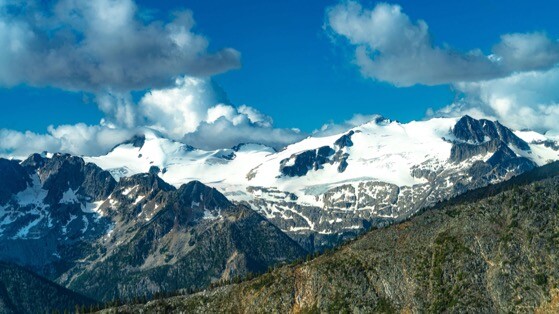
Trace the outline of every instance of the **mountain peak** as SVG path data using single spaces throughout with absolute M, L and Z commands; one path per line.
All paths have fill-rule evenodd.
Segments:
M 130 144 L 134 147 L 140 148 L 144 145 L 146 138 L 144 134 L 138 134 L 140 135 L 135 135 L 131 138 L 129 140 L 125 141 L 118 145 L 117 146 L 121 145 L 125 145 Z
M 20 164 L 25 168 L 31 170 L 35 170 L 41 167 L 45 164 L 46 157 L 40 154 L 36 153 L 32 154 L 27 158 Z
M 511 144 L 522 150 L 530 150 L 528 143 L 518 137 L 508 128 L 497 121 L 492 121 L 485 119 L 475 119 L 468 115 L 461 117 L 452 129 L 452 134 L 459 140 L 473 144 L 481 144 L 490 140 L 500 140 L 507 144 Z
M 233 205 L 223 194 L 222 194 L 214 188 L 209 187 L 197 180 L 181 185 L 176 192 L 182 202 L 187 205 L 197 204 L 201 207 L 207 209 L 225 209 Z
M 167 183 L 158 176 L 157 173 L 152 172 L 148 173 L 141 173 L 133 175 L 129 177 L 124 177 L 119 181 L 118 186 L 121 188 L 128 188 L 138 186 L 146 190 L 159 190 L 170 191 L 175 189 L 173 186 Z

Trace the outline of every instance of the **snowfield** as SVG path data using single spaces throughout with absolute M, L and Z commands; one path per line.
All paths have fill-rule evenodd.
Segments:
M 157 166 L 163 171 L 160 175 L 164 180 L 176 186 L 195 180 L 199 181 L 217 188 L 233 200 L 245 200 L 261 196 L 247 193 L 246 188 L 250 186 L 268 187 L 295 194 L 304 203 L 322 206 L 315 198 L 331 188 L 352 182 L 377 181 L 408 187 L 427 182 L 424 178 L 413 177 L 410 172 L 414 166 L 436 169 L 447 165 L 454 137 L 450 131 L 459 118 L 437 118 L 425 121 L 413 121 L 405 124 L 393 121 L 370 122 L 339 134 L 323 137 L 310 137 L 293 144 L 278 152 L 267 146 L 256 144 L 241 145 L 237 150 L 229 149 L 206 151 L 193 148 L 185 144 L 160 137 L 154 132 L 146 132 L 144 146 L 138 147 L 128 144 L 118 146 L 106 155 L 97 157 L 84 157 L 86 161 L 95 163 L 103 169 L 108 170 L 117 178 L 150 171 L 150 167 Z M 345 171 L 339 172 L 336 164 L 325 164 L 322 168 L 299 177 L 291 177 L 280 174 L 280 162 L 286 160 L 285 165 L 292 165 L 295 155 L 325 146 L 335 147 L 334 142 L 349 131 L 355 131 L 351 138 L 353 146 L 343 148 L 343 152 L 350 154 L 347 160 L 348 165 Z M 558 152 L 541 144 L 535 144 L 546 140 L 545 136 L 532 131 L 516 131 L 516 135 L 530 143 L 531 152 L 527 153 L 516 150 L 518 154 L 533 159 L 539 166 L 559 158 Z

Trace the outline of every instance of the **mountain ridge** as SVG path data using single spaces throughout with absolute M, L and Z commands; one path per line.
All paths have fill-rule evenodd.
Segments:
M 189 295 L 151 301 L 145 304 L 118 307 L 120 313 L 145 312 L 162 310 L 201 313 L 214 311 L 263 313 L 276 311 L 286 313 L 313 312 L 335 312 L 347 310 L 357 312 L 447 312 L 536 312 L 549 313 L 557 311 L 559 277 L 556 250 L 559 221 L 557 202 L 559 198 L 559 161 L 519 176 L 509 181 L 472 191 L 424 212 L 402 223 L 371 231 L 355 240 L 310 261 L 282 267 L 249 281 L 208 290 Z
M 250 208 L 232 203 L 218 191 L 197 181 L 186 183 L 177 189 L 163 180 L 155 172 L 136 174 L 116 181 L 109 173 L 78 157 L 65 154 L 55 154 L 49 158 L 34 154 L 21 163 L 1 160 L 0 165 L 19 170 L 0 174 L 6 177 L 18 172 L 26 186 L 17 186 L 6 201 L 0 205 L 0 259 L 22 265 L 58 283 L 94 298 L 104 301 L 172 290 L 203 287 L 214 281 L 253 272 L 261 272 L 274 265 L 291 261 L 307 254 L 299 245 Z M 244 242 L 255 240 L 252 246 Z

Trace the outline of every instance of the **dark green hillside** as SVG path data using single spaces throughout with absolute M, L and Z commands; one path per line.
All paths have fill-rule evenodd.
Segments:
M 89 309 L 89 306 L 95 303 L 94 301 L 51 282 L 20 267 L 13 265 L 0 262 L 0 313 L 49 313 L 53 311 L 74 311 L 76 307 L 80 308 Z

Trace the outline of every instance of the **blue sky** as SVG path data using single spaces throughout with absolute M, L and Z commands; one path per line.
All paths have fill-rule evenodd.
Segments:
M 401 88 L 362 77 L 356 67 L 351 64 L 351 54 L 343 47 L 333 45 L 323 28 L 326 7 L 333 5 L 338 1 L 298 1 L 294 0 L 276 1 L 210 1 L 202 0 L 164 2 L 147 0 L 139 2 L 140 7 L 164 19 L 169 11 L 184 8 L 192 9 L 197 24 L 196 29 L 210 39 L 210 47 L 232 47 L 242 52 L 242 68 L 218 75 L 215 79 L 225 89 L 234 105 L 248 104 L 273 117 L 276 127 L 297 127 L 310 132 L 328 121 L 341 122 L 356 113 L 372 114 L 377 113 L 402 121 L 423 118 L 428 107 L 440 108 L 452 102 L 454 95 L 448 86 L 419 86 Z M 552 1 L 476 1 L 396 1 L 412 19 L 422 19 L 427 22 L 436 42 L 447 43 L 460 50 L 479 48 L 488 50 L 503 33 L 545 30 L 550 35 L 559 35 L 559 26 L 554 15 L 559 11 L 559 5 Z M 52 88 L 33 88 L 21 86 L 16 88 L 0 88 L 0 104 L 3 113 L 0 117 L 0 127 L 21 130 L 44 131 L 48 125 L 83 122 L 96 124 L 103 116 L 94 103 L 83 101 L 88 98 L 84 93 L 63 91 Z
M 392 119 L 407 121 L 424 118 L 429 107 L 438 110 L 447 107 L 479 87 L 457 83 L 455 77 L 434 81 L 417 76 L 400 82 L 391 74 L 375 72 L 365 75 L 361 73 L 362 66 L 354 63 L 356 46 L 368 43 L 349 44 L 348 40 L 362 40 L 340 30 L 333 31 L 326 13 L 327 9 L 348 2 L 332 1 L 267 1 L 245 0 L 237 1 L 215 0 L 167 1 L 137 0 L 138 13 L 147 21 L 170 22 L 170 12 L 185 9 L 191 10 L 196 24 L 192 31 L 209 41 L 208 54 L 229 47 L 241 53 L 241 67 L 235 69 L 234 61 L 211 73 L 213 79 L 221 86 L 234 106 L 247 105 L 272 118 L 274 128 L 298 128 L 307 134 L 330 122 L 340 123 L 351 118 L 355 114 L 381 114 Z M 432 45 L 464 54 L 474 49 L 480 49 L 483 55 L 488 56 L 503 34 L 542 32 L 554 45 L 559 35 L 559 24 L 555 16 L 559 9 L 559 4 L 553 1 L 499 1 L 483 0 L 461 1 L 432 1 L 402 0 L 387 3 L 398 5 L 411 22 L 409 27 L 417 26 L 419 18 L 426 22 Z M 17 84 L 3 84 L 0 88 L 0 129 L 44 133 L 49 125 L 84 123 L 95 126 L 107 113 L 99 110 L 95 92 L 90 88 L 81 89 L 67 82 L 53 83 L 51 87 L 28 87 L 29 81 L 33 85 L 50 85 L 47 79 L 38 84 L 25 79 Z M 515 64 L 510 72 L 487 78 L 493 80 L 518 72 L 548 70 L 551 66 L 527 68 L 523 65 Z M 483 112 L 490 116 L 503 119 L 493 105 L 487 105 L 487 110 L 468 105 L 462 112 Z M 374 1 L 360 1 L 363 10 L 373 10 L 379 3 Z M 144 93 L 136 90 L 132 101 L 137 102 Z M 473 97 L 478 104 L 487 100 L 480 94 Z M 499 91 L 507 90 L 500 84 Z M 156 84 L 162 88 L 161 79 Z

